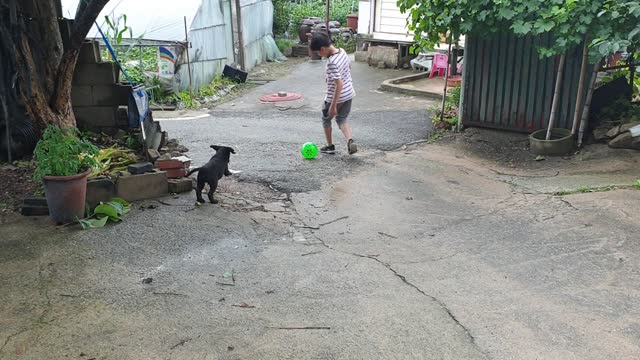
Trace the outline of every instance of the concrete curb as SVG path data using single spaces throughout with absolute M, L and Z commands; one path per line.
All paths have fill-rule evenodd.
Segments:
M 397 85 L 404 83 L 421 79 L 425 78 L 429 76 L 429 72 L 421 72 L 423 73 L 414 74 L 397 78 L 386 80 L 380 85 L 380 90 L 385 91 L 401 93 L 406 95 L 417 96 L 423 97 L 435 100 L 442 100 L 443 96 L 442 94 L 426 91 L 414 89 L 408 89 Z

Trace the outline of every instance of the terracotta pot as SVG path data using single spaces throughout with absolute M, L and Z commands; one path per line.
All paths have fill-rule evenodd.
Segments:
M 353 31 L 357 32 L 358 26 L 358 14 L 351 14 L 347 15 L 347 27 L 348 27 L 354 30 Z
M 87 179 L 91 172 L 90 169 L 81 174 L 70 176 L 45 176 L 43 180 L 50 216 L 52 220 L 59 224 L 66 224 L 84 218 L 87 183 Z
M 457 87 L 461 86 L 461 84 L 462 78 L 459 76 L 453 76 L 449 78 L 447 84 L 448 87 Z

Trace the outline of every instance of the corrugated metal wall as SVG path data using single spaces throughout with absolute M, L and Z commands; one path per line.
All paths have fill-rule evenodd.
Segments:
M 271 36 L 273 24 L 273 5 L 271 0 L 241 0 L 240 4 L 242 13 L 242 28 L 244 49 L 245 65 L 247 72 L 257 65 L 267 60 L 267 58 L 272 58 L 273 46 L 274 41 Z
M 471 36 L 467 37 L 464 58 L 464 88 L 463 125 L 502 129 L 523 132 L 531 132 L 547 127 L 552 102 L 559 58 L 540 59 L 536 47 L 550 45 L 552 39 L 548 36 L 517 38 L 510 35 L 500 35 L 487 39 Z M 567 55 L 556 127 L 571 129 L 576 102 L 581 63 L 581 49 L 577 49 Z
M 234 55 L 231 23 L 229 22 L 231 9 L 229 0 L 203 0 L 201 5 L 191 25 L 189 33 L 189 40 L 191 44 L 190 55 L 193 85 L 196 89 L 210 83 L 215 76 L 221 73 L 225 64 L 234 63 Z M 180 87 L 188 90 L 189 82 L 187 66 L 180 66 Z

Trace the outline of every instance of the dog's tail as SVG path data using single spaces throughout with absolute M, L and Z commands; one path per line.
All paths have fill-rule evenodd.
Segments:
M 187 177 L 188 177 L 194 173 L 199 171 L 202 169 L 200 168 L 196 168 L 191 170 L 187 173 Z

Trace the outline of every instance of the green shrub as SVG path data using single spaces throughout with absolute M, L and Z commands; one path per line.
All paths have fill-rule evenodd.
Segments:
M 457 86 L 450 89 L 448 89 L 447 96 L 447 105 L 458 108 L 457 107 L 459 106 L 461 98 L 461 86 Z
M 335 47 L 344 49 L 347 53 L 353 53 L 356 51 L 357 45 L 357 41 L 354 39 L 348 41 L 344 41 L 343 37 L 338 34 L 337 34 L 333 37 L 332 41 Z
M 34 173 L 34 179 L 38 181 L 42 180 L 44 176 L 70 176 L 79 174 L 89 169 L 98 166 L 95 157 L 99 151 L 97 147 L 88 141 L 80 139 L 78 130 L 74 128 L 62 129 L 54 125 L 50 125 L 44 132 L 42 139 L 38 142 L 34 152 L 34 159 L 37 163 L 37 167 Z
M 277 45 L 279 50 L 284 53 L 286 49 L 293 47 L 296 43 L 293 41 L 285 39 L 279 39 L 275 41 Z

